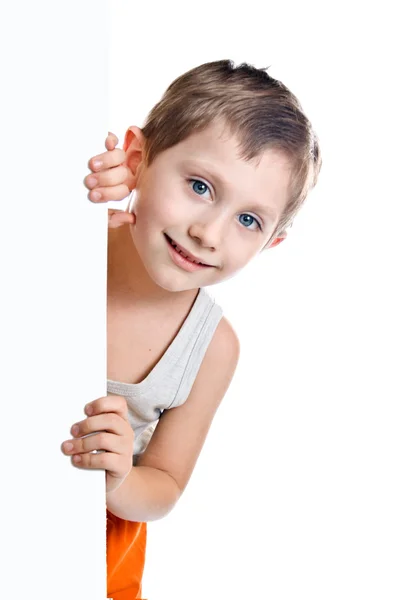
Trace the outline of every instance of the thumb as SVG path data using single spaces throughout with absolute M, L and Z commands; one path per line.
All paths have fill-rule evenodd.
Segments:
M 108 212 L 108 228 L 117 228 L 123 225 L 128 224 L 134 225 L 136 221 L 136 217 L 134 213 L 126 212 L 121 210 L 109 209 Z

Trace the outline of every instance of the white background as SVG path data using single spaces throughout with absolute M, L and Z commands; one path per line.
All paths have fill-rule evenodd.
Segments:
M 111 38 L 109 47 L 105 2 L 48 3 L 44 1 L 7 3 L 0 20 L 2 69 L 1 132 L 2 213 L 1 218 L 1 363 L 2 383 L 1 478 L 2 550 L 1 596 L 8 599 L 31 597 L 85 600 L 105 598 L 103 477 L 73 469 L 58 448 L 87 401 L 105 394 L 105 323 L 106 207 L 89 205 L 81 183 L 89 157 L 100 151 L 108 128 L 122 136 L 128 125 L 139 124 L 173 78 L 197 64 L 226 57 L 267 67 L 298 95 L 319 134 L 324 162 L 319 183 L 283 245 L 264 254 L 235 279 L 212 290 L 241 338 L 242 356 L 235 379 L 217 415 L 190 484 L 176 509 L 164 520 L 150 524 L 144 595 L 149 600 L 257 597 L 270 600 L 371 599 L 399 600 L 400 594 L 399 450 L 398 185 L 398 105 L 396 22 L 393 2 L 367 3 L 275 3 L 248 1 L 243 5 L 220 2 L 149 4 L 114 0 L 111 4 Z M 107 70 L 109 66 L 109 118 L 107 124 Z
M 207 61 L 225 58 L 271 67 L 269 73 L 284 82 L 298 95 L 320 138 L 324 163 L 319 183 L 283 245 L 264 254 L 235 279 L 212 290 L 241 338 L 241 359 L 235 379 L 217 415 L 193 477 L 179 504 L 166 519 L 150 524 L 144 595 L 151 600 L 242 598 L 337 600 L 374 599 L 396 600 L 400 597 L 399 444 L 399 413 L 398 222 L 399 210 L 397 137 L 399 133 L 397 68 L 394 63 L 396 33 L 389 3 L 280 3 L 248 1 L 240 4 L 221 2 L 147 4 L 120 0 L 112 3 L 112 31 L 110 61 L 110 128 L 122 137 L 128 125 L 139 125 L 170 82 L 186 70 Z

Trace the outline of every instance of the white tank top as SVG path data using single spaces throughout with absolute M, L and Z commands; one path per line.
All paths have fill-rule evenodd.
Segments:
M 126 398 L 128 406 L 129 421 L 135 433 L 134 448 L 134 458 L 144 452 L 151 438 L 161 414 L 165 410 L 182 405 L 188 397 L 208 346 L 222 316 L 222 309 L 217 305 L 212 296 L 201 287 L 191 310 L 176 336 L 159 361 L 143 381 L 136 384 L 130 384 L 111 380 L 107 380 L 107 393 L 119 395 Z

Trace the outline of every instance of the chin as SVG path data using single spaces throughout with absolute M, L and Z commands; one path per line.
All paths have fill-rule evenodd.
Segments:
M 169 292 L 174 293 L 181 292 L 191 288 L 193 286 L 186 286 L 186 287 L 173 280 L 174 279 L 165 280 L 162 278 L 158 278 L 160 279 L 154 279 L 155 283 L 161 288 Z
M 156 269 L 146 268 L 148 274 L 155 284 L 161 288 L 167 291 L 172 292 L 180 292 L 189 290 L 200 286 L 192 285 L 194 284 L 187 279 L 189 278 L 180 277 L 178 273 L 172 272 L 164 272 L 167 271 L 164 266 L 161 273 Z

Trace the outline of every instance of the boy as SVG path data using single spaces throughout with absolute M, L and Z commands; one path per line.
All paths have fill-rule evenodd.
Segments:
M 239 344 L 233 329 L 204 288 L 233 276 L 263 249 L 275 246 L 286 238 L 286 230 L 316 181 L 321 164 L 317 139 L 295 96 L 284 86 L 263 71 L 245 64 L 236 67 L 229 61 L 218 61 L 195 68 L 174 81 L 150 114 L 143 130 L 132 126 L 126 133 L 123 151 L 115 148 L 116 139 L 110 135 L 105 143 L 108 151 L 89 162 L 93 173 L 85 179 L 91 201 L 120 200 L 134 189 L 136 195 L 126 212 L 109 211 L 108 270 L 108 395 L 86 405 L 87 418 L 71 428 L 73 439 L 63 445 L 64 452 L 72 456 L 74 465 L 86 468 L 100 468 L 106 470 L 108 593 L 116 600 L 140 597 L 146 538 L 146 522 L 163 517 L 173 508 L 188 482 L 214 416 L 232 378 L 239 356 Z

